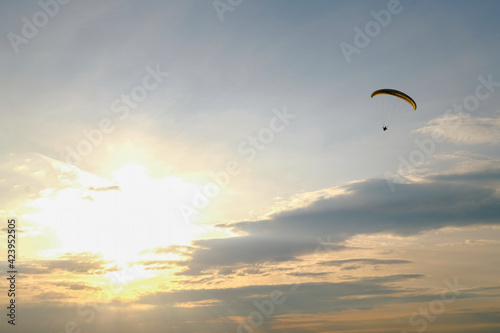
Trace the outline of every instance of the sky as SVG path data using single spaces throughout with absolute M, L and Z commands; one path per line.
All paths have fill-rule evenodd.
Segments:
M 491 333 L 500 331 L 500 257 L 500 85 L 499 2 L 393 0 L 375 1 L 280 0 L 150 1 L 125 0 L 0 1 L 0 83 L 3 94 L 0 100 L 0 218 L 2 332 L 132 333 L 147 332 L 324 332 L 455 332 Z M 415 99 L 417 110 L 396 96 L 370 94 L 382 88 L 398 89 Z

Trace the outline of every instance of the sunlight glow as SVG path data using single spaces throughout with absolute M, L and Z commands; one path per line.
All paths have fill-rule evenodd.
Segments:
M 179 209 L 179 204 L 191 201 L 196 185 L 184 182 L 182 179 L 172 176 L 161 179 L 150 179 L 147 175 L 145 166 L 134 164 L 124 166 L 115 172 L 111 181 L 106 187 L 101 179 L 91 180 L 87 178 L 72 187 L 57 190 L 46 190 L 43 196 L 30 204 L 37 212 L 25 216 L 37 221 L 55 231 L 62 242 L 61 251 L 66 252 L 81 252 L 90 251 L 102 254 L 104 260 L 110 260 L 123 267 L 131 262 L 140 260 L 139 253 L 144 250 L 173 245 L 186 245 L 201 231 L 197 226 L 183 219 Z

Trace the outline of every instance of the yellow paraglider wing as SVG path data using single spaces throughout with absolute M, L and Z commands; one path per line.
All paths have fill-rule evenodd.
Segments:
M 381 89 L 374 92 L 373 92 L 371 96 L 372 98 L 377 95 L 384 94 L 391 95 L 402 99 L 409 103 L 416 111 L 417 106 L 416 103 L 411 97 L 404 93 L 400 91 L 392 89 Z

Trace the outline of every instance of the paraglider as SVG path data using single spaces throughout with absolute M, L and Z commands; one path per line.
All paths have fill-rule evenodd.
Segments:
M 389 123 L 404 109 L 410 109 L 408 103 L 414 111 L 417 107 L 416 102 L 408 95 L 400 91 L 393 89 L 381 89 L 375 91 L 371 94 L 371 98 L 377 96 L 377 103 L 379 108 L 383 131 L 387 131 Z M 385 95 L 387 96 L 380 96 Z

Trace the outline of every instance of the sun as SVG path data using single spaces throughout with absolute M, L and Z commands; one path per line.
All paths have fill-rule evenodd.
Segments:
M 169 176 L 159 179 L 152 179 L 147 174 L 147 167 L 139 164 L 127 164 L 112 173 L 111 179 L 105 180 L 82 172 L 76 178 L 73 174 L 71 186 L 57 190 L 47 190 L 44 196 L 33 203 L 37 212 L 29 218 L 35 220 L 56 232 L 59 240 L 61 253 L 74 253 L 89 252 L 101 254 L 104 260 L 113 262 L 123 267 L 140 260 L 143 253 L 156 248 L 172 245 L 187 245 L 201 233 L 200 227 L 195 224 L 193 220 L 187 221 L 183 216 L 179 207 L 184 203 L 192 201 L 196 188 L 200 185 L 187 182 L 179 177 Z
M 192 197 L 194 185 L 186 182 L 177 177 L 171 176 L 161 179 L 151 179 L 147 175 L 145 166 L 134 164 L 128 164 L 116 171 L 113 175 L 112 183 L 116 186 L 114 191 L 102 191 L 95 194 L 95 201 L 100 201 L 98 210 L 105 226 L 101 226 L 101 230 L 108 235 L 106 241 L 102 241 L 100 251 L 105 258 L 111 259 L 119 263 L 129 263 L 138 259 L 139 254 L 144 250 L 173 245 L 187 245 L 196 235 L 196 226 L 183 218 L 179 208 L 181 204 Z

